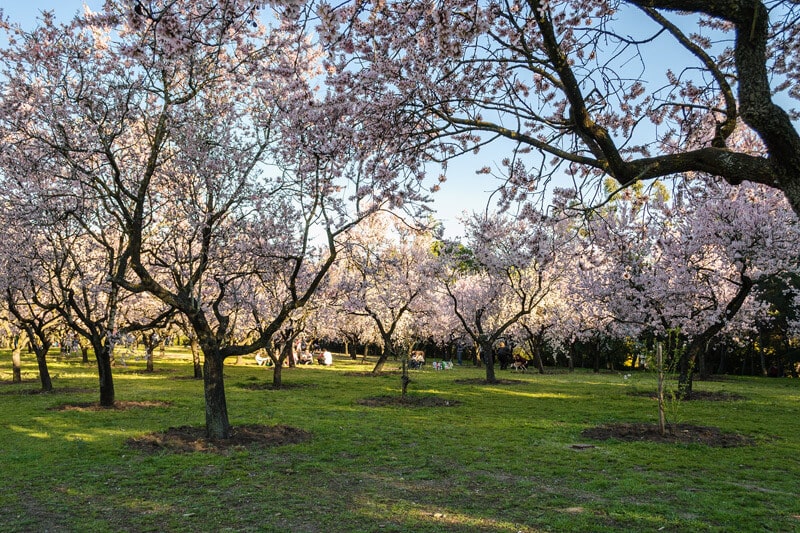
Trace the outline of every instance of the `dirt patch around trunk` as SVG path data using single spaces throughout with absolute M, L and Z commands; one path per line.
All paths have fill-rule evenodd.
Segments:
M 207 437 L 205 427 L 194 427 L 188 426 L 174 427 L 162 432 L 151 433 L 143 436 L 130 439 L 126 442 L 126 447 L 146 453 L 158 453 L 162 452 L 185 453 L 197 452 L 220 453 L 239 450 L 270 447 L 301 443 L 310 440 L 312 436 L 310 432 L 289 426 L 283 425 L 268 426 L 264 425 L 243 425 L 231 428 L 231 437 L 227 439 L 211 439 Z
M 755 444 L 754 438 L 735 433 L 727 433 L 717 428 L 687 424 L 672 424 L 667 426 L 665 435 L 661 435 L 657 424 L 643 423 L 609 423 L 584 430 L 581 434 L 584 437 L 597 440 L 606 440 L 613 439 L 625 441 L 670 443 L 677 444 L 701 444 L 714 447 L 730 447 L 751 446 Z
M 123 411 L 131 409 L 162 407 L 168 407 L 172 405 L 172 402 L 160 401 L 116 401 L 113 406 L 107 407 L 101 406 L 99 402 L 82 402 L 58 405 L 50 408 L 48 410 L 61 411 L 95 411 L 114 410 Z
M 357 400 L 357 404 L 372 407 L 396 406 L 401 407 L 451 407 L 459 405 L 460 401 L 450 400 L 434 396 L 425 396 L 409 395 L 405 396 L 395 395 L 386 395 L 382 396 L 370 397 Z

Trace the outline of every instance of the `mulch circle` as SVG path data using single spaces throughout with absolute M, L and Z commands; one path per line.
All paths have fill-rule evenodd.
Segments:
M 702 444 L 714 447 L 732 447 L 751 446 L 755 444 L 754 438 L 735 433 L 727 433 L 717 428 L 687 424 L 671 424 L 667 426 L 665 435 L 661 435 L 657 424 L 647 423 L 609 423 L 584 430 L 581 434 L 584 437 L 599 440 L 606 440 L 613 439 L 630 442 L 651 442 L 681 444 Z
M 408 395 L 404 396 L 398 395 L 387 395 L 364 398 L 357 400 L 357 404 L 372 407 L 397 406 L 402 407 L 451 407 L 459 405 L 459 401 L 446 399 L 434 396 L 428 396 Z
M 168 407 L 172 405 L 172 402 L 160 401 L 116 401 L 112 407 L 101 406 L 99 402 L 81 402 L 64 404 L 48 408 L 48 410 L 59 411 L 97 411 L 114 410 L 123 411 L 131 409 L 159 407 Z
M 227 439 L 207 439 L 205 427 L 194 427 L 190 426 L 172 427 L 163 432 L 157 432 L 126 440 L 126 447 L 147 453 L 171 452 L 178 453 L 203 452 L 219 453 L 228 451 L 278 446 L 301 443 L 310 440 L 312 436 L 310 432 L 289 426 L 283 425 L 268 426 L 264 425 L 243 425 L 231 427 L 231 436 Z

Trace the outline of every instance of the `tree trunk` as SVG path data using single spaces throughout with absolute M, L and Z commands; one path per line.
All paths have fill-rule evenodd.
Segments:
M 379 374 L 383 369 L 384 365 L 388 358 L 390 354 L 391 350 L 386 348 L 386 344 L 384 342 L 384 348 L 381 353 L 375 366 L 372 371 L 372 374 L 375 375 Z
M 82 355 L 82 363 L 87 364 L 89 364 L 89 357 L 88 355 L 89 351 L 89 347 L 84 345 L 81 345 L 80 347 Z
M 213 347 L 204 347 L 203 351 L 204 359 L 204 384 L 206 415 L 206 434 L 209 439 L 228 439 L 231 435 L 231 429 L 228 416 L 224 386 L 224 378 L 223 374 L 224 364 L 224 359 Z
M 708 367 L 707 362 L 708 349 L 710 341 L 707 341 L 704 347 L 701 351 L 699 355 L 699 372 L 701 380 L 707 380 L 710 378 L 711 374 Z
M 733 318 L 742 306 L 753 286 L 753 281 L 747 276 L 741 273 L 740 277 L 741 283 L 736 294 L 727 305 L 724 313 L 718 321 L 712 324 L 703 332 L 694 338 L 680 356 L 679 363 L 678 397 L 682 399 L 690 398 L 692 391 L 692 375 L 697 359 L 710 341 L 715 336 L 724 328 L 725 324 Z
M 153 363 L 153 359 L 154 345 L 149 342 L 145 342 L 145 355 L 146 367 L 145 372 L 154 372 Z
M 282 386 L 282 367 L 283 369 L 282 359 L 279 359 L 279 364 L 273 364 L 273 373 L 272 384 L 274 389 L 280 389 Z
M 497 383 L 497 379 L 494 370 L 494 361 L 492 344 L 488 339 L 480 342 L 481 350 L 481 359 L 486 368 L 486 383 Z
M 726 358 L 728 349 L 727 346 L 723 346 L 719 351 L 719 364 L 717 370 L 717 374 L 725 374 L 727 371 L 727 362 Z
M 528 344 L 530 348 L 534 363 L 537 367 L 539 373 L 544 374 L 545 372 L 541 352 L 541 348 L 544 337 L 545 328 L 543 325 L 534 336 L 533 332 L 525 325 L 525 329 L 528 334 Z
M 282 372 L 283 364 L 287 359 L 291 360 L 293 357 L 293 351 L 294 339 L 290 338 L 288 341 L 284 342 L 281 348 L 281 351 L 277 359 L 273 359 L 274 366 L 273 371 L 273 388 L 278 389 L 282 388 Z M 271 349 L 271 353 L 275 353 L 275 348 Z
M 545 374 L 545 371 L 543 363 L 543 359 L 541 355 L 541 348 L 538 344 L 534 351 L 534 360 L 540 374 Z
M 201 361 L 200 354 L 200 346 L 197 338 L 193 336 L 189 340 L 193 363 L 194 371 L 194 379 L 203 379 L 203 374 Z
M 678 363 L 679 374 L 678 381 L 678 393 L 677 395 L 679 399 L 687 399 L 691 397 L 693 386 L 693 378 L 695 362 L 700 352 L 700 342 L 695 340 L 689 343 L 687 347 L 680 355 Z
M 296 368 L 297 359 L 295 355 L 294 347 L 296 336 L 292 336 L 284 342 L 281 352 L 281 361 L 285 360 L 289 362 L 288 363 L 289 368 Z
M 387 352 L 383 352 L 379 357 L 371 373 L 374 374 L 379 374 L 383 369 L 385 363 L 388 358 Z
M 47 364 L 46 357 L 50 347 L 50 343 L 46 343 L 42 346 L 34 347 L 38 366 L 41 385 L 41 390 L 44 392 L 50 392 L 53 388 L 51 378 Z
M 12 383 L 21 383 L 21 350 L 22 348 L 20 340 L 15 340 L 13 344 L 12 354 Z
M 115 394 L 111 363 L 111 356 L 112 346 L 107 344 L 95 346 L 96 358 L 98 369 L 100 392 L 100 405 L 103 407 L 113 407 L 115 402 Z

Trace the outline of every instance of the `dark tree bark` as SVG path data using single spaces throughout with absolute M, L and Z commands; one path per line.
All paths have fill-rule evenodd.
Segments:
M 384 347 L 381 352 L 371 373 L 374 375 L 381 373 L 386 362 L 387 361 L 391 351 L 391 348 L 387 347 L 386 343 L 384 343 Z M 366 356 L 366 348 L 365 350 L 365 358 Z
M 224 357 L 215 346 L 203 346 L 204 358 L 204 389 L 205 399 L 206 431 L 208 438 L 230 438 L 231 428 L 228 416 L 224 386 Z
M 407 110 L 416 120 L 408 121 L 417 127 L 422 120 L 436 142 L 449 136 L 484 134 L 476 144 L 484 147 L 488 139 L 503 138 L 528 151 L 587 169 L 585 182 L 597 185 L 599 174 L 613 177 L 623 186 L 664 177 L 678 177 L 697 172 L 718 176 L 734 186 L 748 180 L 782 190 L 796 214 L 800 215 L 800 136 L 789 112 L 773 99 L 785 79 L 787 85 L 795 83 L 790 74 L 772 71 L 770 60 L 796 39 L 796 1 L 731 0 L 634 0 L 613 4 L 618 10 L 635 5 L 661 29 L 638 40 L 611 18 L 599 22 L 594 36 L 587 27 L 569 27 L 570 7 L 564 12 L 540 0 L 515 4 L 499 3 L 495 12 L 501 28 L 466 37 L 487 48 L 476 58 L 470 45 L 451 57 L 437 49 L 429 55 L 414 40 L 403 41 L 383 55 L 396 57 L 419 56 L 417 68 L 433 79 L 446 69 L 442 83 L 423 88 L 416 84 L 406 100 Z M 644 64 L 653 62 L 640 45 L 657 36 L 670 37 L 677 61 L 665 66 L 675 73 L 697 70 L 695 90 L 712 95 L 706 105 L 690 98 L 660 100 L 657 93 L 645 109 L 637 110 L 625 101 L 625 107 L 611 103 L 614 98 L 624 102 L 628 87 L 613 89 L 608 75 L 593 77 L 597 64 L 612 65 L 615 55 L 628 54 Z M 677 115 L 696 112 L 711 124 L 704 144 L 687 144 L 685 149 L 635 157 L 627 149 L 634 143 L 650 147 L 658 143 L 657 138 L 638 139 L 632 131 L 619 133 L 618 120 L 640 121 L 650 110 L 662 111 L 667 107 Z M 672 12 L 710 16 L 713 24 L 732 27 L 733 65 L 709 55 L 691 34 L 703 32 L 703 26 L 680 28 L 666 17 Z M 500 65 L 512 65 L 524 82 L 539 77 L 550 82 L 550 97 L 566 111 L 557 117 L 539 112 L 537 97 L 528 97 L 528 91 L 497 91 L 491 88 L 514 83 Z M 752 154 L 732 137 L 740 120 L 756 132 L 765 145 L 764 154 Z M 475 87 L 471 95 L 457 98 L 447 80 Z M 543 164 L 538 173 L 547 178 L 558 174 L 559 164 Z M 373 16 L 386 18 L 390 26 L 399 20 L 390 9 L 374 11 Z M 388 69 L 383 84 L 392 88 L 394 70 Z M 373 59 L 362 54 L 358 59 L 368 63 Z M 371 83 L 377 67 L 363 83 Z M 619 46 L 603 47 L 610 40 Z M 784 59 L 789 64 L 797 59 L 793 56 Z M 590 6 L 586 16 L 596 16 Z M 597 89 L 605 81 L 605 89 Z
M 20 336 L 16 335 L 12 341 L 12 351 L 11 355 L 12 361 L 12 383 L 21 383 L 21 358 L 22 342 Z
M 196 336 L 192 335 L 189 340 L 192 357 L 194 372 L 194 379 L 203 379 L 203 374 L 200 353 L 200 346 Z
M 52 343 L 46 330 L 49 320 L 42 321 L 33 319 L 29 321 L 24 325 L 29 339 L 30 345 L 36 357 L 42 392 L 49 392 L 53 390 L 52 381 L 47 363 L 46 357 Z
M 152 373 L 154 370 L 153 360 L 155 349 L 159 342 L 158 336 L 156 332 L 146 332 L 142 337 L 145 350 L 145 355 L 146 367 L 145 372 Z
M 497 379 L 495 374 L 494 367 L 493 338 L 482 336 L 479 340 L 481 351 L 480 355 L 486 370 L 486 383 L 496 383 Z

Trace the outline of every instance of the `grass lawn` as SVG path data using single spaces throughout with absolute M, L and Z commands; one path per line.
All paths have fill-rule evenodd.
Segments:
M 49 361 L 55 392 L 39 395 L 35 361 L 27 355 L 23 362 L 23 384 L 11 384 L 10 355 L 0 350 L 0 531 L 136 531 L 414 532 L 659 531 L 800 531 L 800 380 L 731 377 L 695 384 L 695 390 L 730 394 L 722 401 L 694 400 L 668 406 L 668 422 L 711 426 L 753 438 L 753 445 L 733 447 L 590 439 L 581 432 L 599 425 L 620 422 L 657 422 L 657 403 L 645 393 L 655 390 L 655 375 L 550 371 L 547 375 L 499 372 L 497 377 L 517 383 L 482 384 L 483 370 L 465 366 L 452 369 L 412 371 L 411 395 L 445 399 L 448 404 L 430 407 L 363 405 L 363 399 L 399 393 L 400 375 L 365 376 L 373 366 L 336 356 L 333 367 L 303 367 L 283 370 L 284 389 L 258 387 L 271 381 L 271 370 L 256 366 L 250 357 L 241 366 L 226 366 L 227 404 L 232 425 L 286 425 L 308 431 L 312 438 L 299 444 L 232 449 L 219 452 L 179 453 L 163 449 L 152 453 L 129 447 L 127 441 L 172 427 L 204 425 L 203 382 L 193 380 L 189 353 L 171 352 L 155 361 L 155 373 L 144 373 L 144 362 L 129 358 L 126 367 L 115 367 L 116 398 L 120 402 L 142 402 L 140 408 L 95 410 L 61 408 L 98 400 L 96 368 L 74 359 Z

